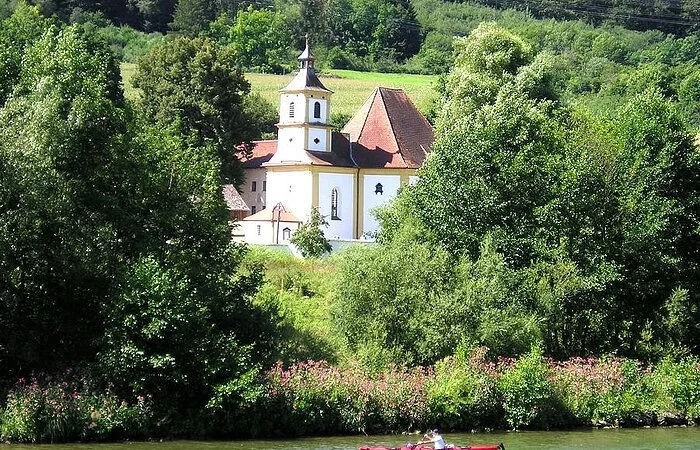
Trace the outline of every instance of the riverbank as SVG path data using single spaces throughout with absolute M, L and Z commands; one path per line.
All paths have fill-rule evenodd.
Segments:
M 141 396 L 132 402 L 108 392 L 99 393 L 69 381 L 29 380 L 13 389 L 0 416 L 0 431 L 3 441 L 23 442 L 108 441 L 159 436 L 178 438 L 206 437 L 215 439 L 370 434 L 415 432 L 436 427 L 448 433 L 490 430 L 539 430 L 583 427 L 616 428 L 696 424 L 700 416 L 700 365 L 697 359 L 665 360 L 654 366 L 643 366 L 637 361 L 613 358 L 555 361 L 546 359 L 536 350 L 517 359 L 503 358 L 493 361 L 485 360 L 486 349 L 479 348 L 443 360 L 431 368 L 410 368 L 394 367 L 377 373 L 356 367 L 339 368 L 324 362 L 307 362 L 284 367 L 281 363 L 262 374 L 248 386 L 230 386 L 218 390 L 204 410 L 191 412 L 185 420 L 173 421 L 166 412 L 151 409 L 151 398 Z

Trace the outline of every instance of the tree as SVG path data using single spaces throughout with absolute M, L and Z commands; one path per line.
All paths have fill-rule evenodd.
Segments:
M 14 9 L 11 15 L 5 19 L 1 19 L 0 36 L 0 105 L 4 104 L 5 101 L 18 81 L 20 76 L 22 58 L 26 49 L 43 35 L 48 29 L 50 22 L 39 15 L 39 8 L 28 6 L 25 2 L 21 2 Z
M 238 146 L 260 135 L 244 109 L 244 101 L 251 87 L 238 67 L 238 60 L 232 48 L 216 46 L 210 39 L 179 37 L 155 47 L 140 61 L 132 83 L 143 92 L 140 105 L 153 123 L 163 127 L 172 127 L 195 146 L 213 146 L 221 163 L 222 179 L 228 183 L 239 184 L 243 181 L 242 170 L 236 156 Z
M 0 327 L 0 361 L 4 383 L 35 372 L 57 373 L 71 367 L 88 367 L 100 380 L 125 398 L 138 394 L 153 393 L 156 414 L 176 426 L 198 415 L 220 387 L 235 401 L 268 355 L 274 328 L 269 318 L 248 300 L 261 281 L 259 271 L 237 272 L 245 249 L 230 242 L 230 228 L 221 190 L 219 158 L 213 146 L 197 146 L 174 130 L 149 126 L 133 114 L 123 96 L 118 65 L 104 42 L 82 27 L 74 26 L 50 30 L 25 52 L 19 81 L 0 113 Z
M 75 26 L 63 30 L 49 29 L 24 55 L 19 79 L 11 98 L 0 112 L 0 260 L 0 323 L 5 331 L 0 338 L 0 360 L 5 378 L 37 371 L 59 370 L 93 359 L 96 340 L 102 330 L 100 303 L 110 292 L 118 278 L 121 243 L 117 223 L 128 216 L 119 206 L 124 199 L 113 187 L 127 184 L 120 169 L 122 165 L 120 141 L 124 138 L 127 113 L 120 85 L 121 79 L 117 65 L 108 49 L 94 36 Z
M 321 227 L 327 227 L 328 224 L 315 206 L 311 212 L 311 216 L 309 221 L 300 226 L 293 234 L 290 242 L 298 248 L 304 257 L 319 257 L 326 253 L 330 253 L 332 248 L 325 236 Z
M 227 43 L 232 47 L 235 54 L 242 65 L 253 70 L 264 72 L 280 73 L 282 68 L 289 60 L 288 56 L 290 45 L 294 41 L 289 30 L 284 16 L 276 12 L 262 9 L 257 11 L 251 5 L 246 9 L 240 10 L 235 17 L 234 24 L 230 29 Z
M 423 295 L 435 305 L 443 304 L 474 331 L 460 337 L 469 343 L 489 345 L 501 352 L 518 352 L 541 340 L 547 353 L 556 357 L 616 351 L 623 354 L 653 358 L 666 351 L 698 349 L 690 323 L 697 320 L 697 308 L 693 308 L 698 254 L 698 187 L 697 176 L 698 153 L 673 106 L 658 90 L 644 91 L 609 119 L 601 120 L 583 110 L 567 107 L 558 99 L 555 74 L 556 58 L 544 51 L 531 60 L 520 39 L 487 24 L 457 45 L 456 66 L 445 81 L 443 103 L 437 122 L 437 139 L 415 185 L 403 191 L 392 208 L 382 212 L 381 251 L 415 256 L 418 242 L 444 249 L 459 267 L 442 293 L 424 289 Z M 395 308 L 407 291 L 398 288 L 390 291 L 360 291 L 352 301 L 382 324 L 376 330 L 391 330 L 382 307 Z M 363 265 L 380 274 L 391 264 L 378 257 Z M 398 347 L 409 354 L 430 339 L 425 335 L 415 343 Z M 395 340 L 374 337 L 366 338 L 392 349 Z M 423 231 L 406 243 L 405 227 Z M 684 313 L 694 318 L 681 320 Z M 448 348 L 457 344 L 444 341 Z
M 209 23 L 216 18 L 217 14 L 214 3 L 210 0 L 179 0 L 175 9 L 171 30 L 190 36 L 196 36 L 206 29 Z

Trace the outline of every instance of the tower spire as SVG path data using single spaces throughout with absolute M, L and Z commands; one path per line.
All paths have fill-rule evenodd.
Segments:
M 300 69 L 305 69 L 309 68 L 313 69 L 313 62 L 315 58 L 311 52 L 309 42 L 309 36 L 306 32 L 305 39 L 305 49 L 302 53 L 298 58 L 299 64 Z

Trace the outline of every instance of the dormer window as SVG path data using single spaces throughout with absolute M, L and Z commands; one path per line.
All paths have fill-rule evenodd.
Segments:
M 294 102 L 290 102 L 289 107 L 289 116 L 290 118 L 294 118 L 295 114 L 295 107 Z
M 316 101 L 314 104 L 314 118 L 316 119 L 320 119 L 321 117 L 321 107 L 320 102 Z

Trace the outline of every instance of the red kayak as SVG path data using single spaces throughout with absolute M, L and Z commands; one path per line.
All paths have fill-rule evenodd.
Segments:
M 360 450 L 434 450 L 433 446 L 419 445 L 409 445 L 411 444 L 400 447 L 385 447 L 381 446 L 373 447 L 361 447 Z M 455 446 L 447 445 L 444 450 L 505 450 L 504 444 L 500 443 L 502 444 L 492 445 L 464 446 Z

